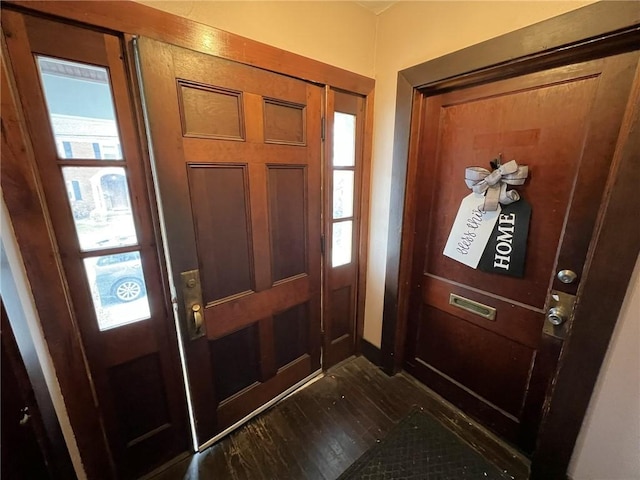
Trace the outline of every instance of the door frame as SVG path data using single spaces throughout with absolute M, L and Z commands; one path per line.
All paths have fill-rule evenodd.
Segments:
M 42 320 L 42 330 L 62 392 L 74 392 L 64 396 L 64 401 L 86 475 L 90 478 L 116 475 L 103 428 L 103 424 L 76 319 L 42 187 L 43 180 L 37 168 L 32 146 L 3 37 L 2 54 L 0 61 L 2 85 L 2 192 L 22 256 L 25 260 L 25 271 L 31 287 L 36 308 Z M 299 55 L 130 1 L 108 1 L 81 3 L 70 1 L 26 1 L 6 0 L 1 7 L 86 27 L 100 29 L 121 35 L 128 43 L 133 36 L 143 35 L 156 40 L 308 81 L 362 95 L 366 98 L 363 158 L 363 182 L 360 235 L 358 250 L 358 278 L 357 349 L 362 337 L 364 314 L 364 298 L 368 250 L 369 182 L 372 148 L 374 79 Z M 141 104 L 131 58 L 127 59 L 139 131 L 144 132 Z M 151 209 L 158 248 L 163 249 L 157 210 Z M 146 167 L 150 165 L 148 147 L 141 133 L 141 146 Z M 170 304 L 170 294 L 167 286 L 165 302 Z M 148 179 L 148 187 L 153 190 L 153 183 Z M 153 201 L 155 194 L 149 190 L 149 196 Z
M 416 208 L 414 174 L 417 162 L 422 100 L 432 91 L 441 92 L 521 75 L 562 65 L 636 49 L 640 41 L 640 12 L 634 2 L 599 2 L 401 71 L 398 75 L 388 242 L 381 349 L 383 369 L 390 375 L 402 369 L 412 266 L 412 233 Z M 639 71 L 636 76 L 621 128 L 611 170 L 591 245 L 580 293 L 581 300 L 576 310 L 574 323 L 564 345 L 555 376 L 555 388 L 547 397 L 547 403 L 531 465 L 531 478 L 540 479 L 564 478 L 582 422 L 624 298 L 640 247 L 640 232 L 628 232 L 622 240 L 618 234 L 619 226 L 633 221 L 638 213 L 624 206 L 636 199 L 640 170 L 637 160 L 640 149 Z M 614 264 L 608 261 L 613 253 L 618 261 Z M 602 298 L 609 300 L 603 306 Z

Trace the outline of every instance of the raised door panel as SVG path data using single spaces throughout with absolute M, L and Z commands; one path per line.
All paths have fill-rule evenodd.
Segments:
M 306 141 L 305 118 L 305 106 L 287 103 L 271 99 L 264 99 L 263 109 L 264 113 L 264 139 L 265 143 L 279 143 L 293 145 L 305 145 Z
M 203 301 L 207 304 L 235 295 L 253 290 L 253 260 L 251 250 L 252 245 L 250 224 L 248 194 L 248 178 L 246 166 L 238 166 L 214 164 L 189 164 L 188 169 L 190 201 L 192 210 L 195 234 L 201 274 Z
M 241 92 L 221 89 L 206 85 L 201 85 L 185 81 L 179 81 L 179 96 L 181 119 L 183 135 L 199 138 L 208 138 L 232 140 L 245 140 L 242 96 Z
M 306 171 L 304 166 L 268 166 L 268 180 L 271 258 L 272 283 L 275 284 L 288 278 L 307 273 L 306 228 L 306 183 Z

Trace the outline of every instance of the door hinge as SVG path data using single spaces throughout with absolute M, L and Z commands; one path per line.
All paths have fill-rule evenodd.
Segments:
M 325 140 L 326 128 L 326 118 L 324 115 L 321 120 L 321 140 L 323 141 Z
M 325 236 L 323 235 L 321 235 L 320 240 L 320 244 L 321 254 L 324 255 L 325 253 Z

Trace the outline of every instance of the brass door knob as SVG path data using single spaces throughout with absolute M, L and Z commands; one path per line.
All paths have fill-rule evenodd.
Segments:
M 203 318 L 202 309 L 201 305 L 197 304 L 194 304 L 191 308 L 193 314 L 193 318 L 195 329 L 198 330 L 202 327 L 203 323 Z

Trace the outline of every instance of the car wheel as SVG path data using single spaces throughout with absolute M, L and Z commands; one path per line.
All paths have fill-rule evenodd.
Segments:
M 143 285 L 139 280 L 130 278 L 121 280 L 114 286 L 114 292 L 115 296 L 119 301 L 124 302 L 129 302 L 137 299 L 141 297 L 143 292 Z

